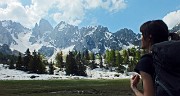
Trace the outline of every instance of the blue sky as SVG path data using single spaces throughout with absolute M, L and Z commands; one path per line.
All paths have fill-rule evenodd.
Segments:
M 12 20 L 18 22 L 19 22 L 23 25 L 29 28 L 33 28 L 36 22 L 38 22 L 42 18 L 47 19 L 53 26 L 57 25 L 60 21 L 64 21 L 70 24 L 80 26 L 80 27 L 92 25 L 102 25 L 108 28 L 110 32 L 115 32 L 123 28 L 133 29 L 132 30 L 137 33 L 139 32 L 139 26 L 143 23 L 149 20 L 160 19 L 164 20 L 170 29 L 177 24 L 180 23 L 180 1 L 178 0 L 1 0 L 0 3 L 0 20 Z

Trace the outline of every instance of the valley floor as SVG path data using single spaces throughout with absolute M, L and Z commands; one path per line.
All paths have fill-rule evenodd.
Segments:
M 129 79 L 125 79 L 107 80 L 89 80 L 86 79 L 82 80 L 0 80 L 0 96 L 133 96 L 133 92 L 131 90 L 129 86 L 130 86 Z
M 127 76 L 127 75 L 114 72 L 110 72 L 106 70 L 103 69 L 87 70 L 88 77 L 76 76 L 67 76 L 62 72 L 58 72 L 54 73 L 57 75 L 39 74 L 29 74 L 25 72 L 13 69 L 8 69 L 7 65 L 0 64 L 0 96 L 133 96 L 133 94 L 129 86 L 130 83 L 129 78 L 130 78 L 133 73 L 129 74 L 130 76 Z

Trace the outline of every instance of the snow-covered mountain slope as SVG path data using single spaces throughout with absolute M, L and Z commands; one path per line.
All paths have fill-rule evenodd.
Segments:
M 176 32 L 180 33 L 180 23 L 176 25 L 169 31 L 172 32 Z
M 45 55 L 49 58 L 54 56 L 58 51 L 66 51 L 65 53 L 72 50 L 82 51 L 86 49 L 98 53 L 104 53 L 106 49 L 114 49 L 118 50 L 131 46 L 138 46 L 139 44 L 140 35 L 139 34 L 135 34 L 132 30 L 128 29 L 122 29 L 114 33 L 110 32 L 109 31 L 107 27 L 104 27 L 100 25 L 98 26 L 91 26 L 79 28 L 78 26 L 74 26 L 61 21 L 54 29 L 47 20 L 43 19 L 39 21 L 39 25 L 37 22 L 34 28 L 30 29 L 24 27 L 19 23 L 11 21 L 12 20 L 6 21 L 0 21 L 0 45 L 5 44 L 9 45 L 12 50 L 17 50 L 23 53 L 29 48 L 31 52 L 35 50 Z
M 60 51 L 66 51 L 63 53 L 67 53 L 67 52 L 72 50 L 83 51 L 87 49 L 90 51 L 97 53 L 103 53 L 108 49 L 113 49 L 118 50 L 125 49 L 136 46 L 136 47 L 140 46 L 140 34 L 135 33 L 130 29 L 125 28 L 113 33 L 108 30 L 108 28 L 100 25 L 96 26 L 90 26 L 79 28 L 78 26 L 74 26 L 62 21 L 53 28 L 51 24 L 46 20 L 45 19 L 41 19 L 39 23 L 36 23 L 34 28 L 30 29 L 26 28 L 22 25 L 20 23 L 9 20 L 0 21 L 0 43 L 1 47 L 4 44 L 9 45 L 12 50 L 16 50 L 21 52 L 22 53 L 23 53 L 29 48 L 31 52 L 35 50 L 45 55 L 49 58 L 54 57 L 57 52 Z M 170 32 L 175 32 L 180 33 L 180 23 L 170 30 Z

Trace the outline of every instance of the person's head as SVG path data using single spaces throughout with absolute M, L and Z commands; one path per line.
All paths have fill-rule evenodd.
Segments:
M 148 21 L 141 25 L 140 30 L 140 31 L 142 34 L 142 46 L 140 46 L 144 49 L 149 49 L 149 46 L 150 48 L 153 44 L 158 43 L 165 41 L 169 40 L 168 39 L 169 32 L 168 29 L 167 25 L 161 20 L 151 20 L 153 21 Z

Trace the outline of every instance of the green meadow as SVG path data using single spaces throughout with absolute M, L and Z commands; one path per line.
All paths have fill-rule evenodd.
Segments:
M 102 79 L 100 80 L 6 80 L 8 81 L 1 80 L 0 83 L 0 96 L 133 96 L 133 93 L 130 88 L 129 79 L 125 79 L 107 80 Z

